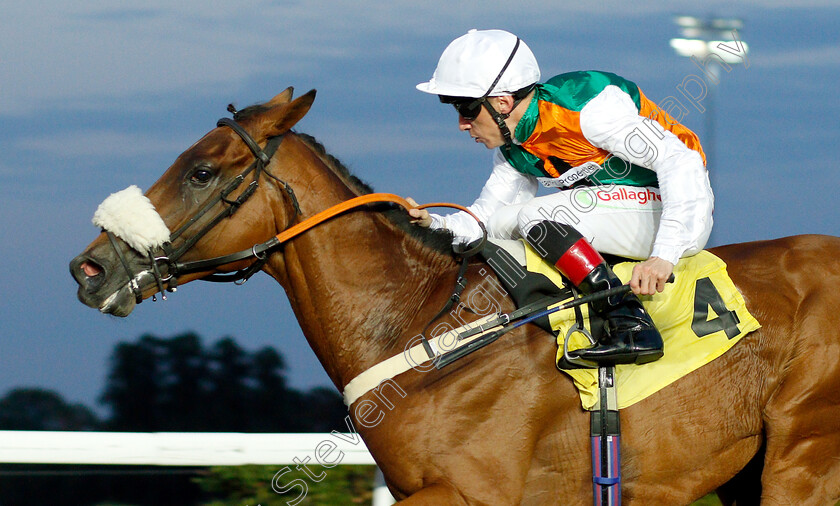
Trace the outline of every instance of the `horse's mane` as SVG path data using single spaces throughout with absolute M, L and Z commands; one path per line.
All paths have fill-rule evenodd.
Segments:
M 448 255 L 452 255 L 452 248 L 453 234 L 447 230 L 435 230 L 419 227 L 410 223 L 409 217 L 405 211 L 390 204 L 382 204 L 390 206 L 382 213 L 411 237 L 417 238 L 425 245 L 437 251 Z M 299 132 L 292 132 L 299 138 L 354 191 L 361 195 L 375 192 L 370 185 L 351 173 L 349 169 L 339 160 L 327 152 L 324 146 L 311 135 Z M 260 104 L 256 104 L 237 111 L 233 106 L 229 106 L 229 110 L 233 111 L 233 119 L 237 121 L 244 120 L 267 110 L 268 108 Z
M 338 159 L 326 151 L 325 147 L 311 135 L 299 132 L 294 133 L 300 138 L 343 180 L 355 191 L 360 194 L 368 194 L 374 192 L 373 188 L 366 182 L 351 173 L 349 169 Z
M 410 223 L 410 219 L 407 213 L 401 208 L 388 204 L 383 204 L 388 210 L 382 211 L 385 216 L 407 234 L 418 239 L 425 245 L 435 250 L 448 255 L 452 255 L 452 247 L 453 235 L 449 230 L 434 230 L 417 226 Z M 356 176 L 339 160 L 327 152 L 323 145 L 312 136 L 304 133 L 296 132 L 294 133 L 308 146 L 353 190 L 360 194 L 367 194 L 375 192 L 371 186 Z

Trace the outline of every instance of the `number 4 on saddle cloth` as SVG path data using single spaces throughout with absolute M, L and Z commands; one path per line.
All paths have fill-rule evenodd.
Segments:
M 674 268 L 675 284 L 668 284 L 662 293 L 639 297 L 663 337 L 666 354 L 657 361 L 641 365 L 616 365 L 616 383 L 618 394 L 618 408 L 625 408 L 649 396 L 685 375 L 721 356 L 745 335 L 759 328 L 761 324 L 748 312 L 743 298 L 726 272 L 726 264 L 712 253 L 702 251 L 696 255 L 681 259 Z M 554 267 L 546 263 L 523 241 L 491 241 L 485 246 L 482 256 L 496 272 L 505 288 L 520 308 L 547 295 L 559 294 L 564 288 L 563 278 Z M 557 367 L 572 377 L 579 391 L 583 408 L 589 410 L 596 409 L 598 401 L 598 369 L 579 368 L 564 359 L 564 340 L 578 319 L 575 310 L 571 308 L 552 313 L 534 322 L 558 337 Z M 596 340 L 602 331 L 603 321 L 590 321 L 587 306 L 581 308 L 585 328 Z M 614 272 L 625 284 L 630 278 L 635 262 L 625 261 L 613 265 Z M 567 343 L 569 350 L 590 346 L 588 339 L 581 332 L 572 332 Z

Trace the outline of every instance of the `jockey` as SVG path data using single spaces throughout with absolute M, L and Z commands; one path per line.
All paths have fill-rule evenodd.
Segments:
M 644 260 L 634 267 L 630 283 L 633 292 L 594 303 L 592 309 L 606 321 L 606 333 L 596 345 L 571 353 L 578 358 L 598 363 L 647 363 L 663 356 L 662 338 L 637 296 L 661 292 L 679 258 L 695 254 L 704 248 L 712 227 L 713 195 L 705 166 L 705 156 L 696 135 L 648 99 L 634 83 L 611 73 L 594 71 L 566 72 L 541 84 L 538 63 L 528 46 L 513 34 L 501 30 L 469 31 L 446 47 L 430 81 L 417 85 L 418 90 L 439 96 L 440 102 L 454 105 L 459 115 L 459 129 L 494 151 L 492 171 L 477 200 L 468 208 L 486 224 L 489 237 L 504 239 L 525 238 L 536 251 L 585 294 L 622 284 L 599 253 Z M 482 236 L 478 225 L 464 212 L 441 216 L 414 209 L 409 212 L 415 225 L 451 230 L 457 242 L 469 242 Z M 558 191 L 536 197 L 539 185 Z

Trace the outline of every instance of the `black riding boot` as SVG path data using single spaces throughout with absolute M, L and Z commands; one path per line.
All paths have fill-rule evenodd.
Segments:
M 593 302 L 590 307 L 605 321 L 605 332 L 599 343 L 590 348 L 580 349 L 568 352 L 571 356 L 596 363 L 634 364 L 642 364 L 654 361 L 663 356 L 663 342 L 660 334 L 638 297 L 630 291 L 624 294 Z M 586 294 L 608 289 L 622 284 L 607 264 L 599 264 L 581 283 L 579 289 Z
M 569 351 L 570 356 L 597 363 L 625 364 L 630 363 L 642 364 L 659 359 L 663 354 L 663 341 L 653 322 L 636 295 L 629 292 L 592 303 L 592 308 L 606 322 L 605 334 L 593 347 Z M 622 283 L 602 257 L 580 233 L 571 226 L 542 220 L 532 227 L 527 235 L 527 240 L 539 255 L 552 264 L 586 295 L 618 286 Z

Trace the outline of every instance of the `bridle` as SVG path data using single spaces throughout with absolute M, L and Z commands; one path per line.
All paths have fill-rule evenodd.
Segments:
M 142 302 L 143 298 L 139 280 L 148 272 L 153 276 L 162 300 L 166 299 L 165 291 L 176 292 L 178 276 L 210 270 L 229 264 L 245 260 L 255 259 L 249 266 L 234 272 L 224 274 L 214 273 L 200 278 L 206 281 L 242 284 L 262 268 L 268 259 L 268 252 L 307 230 L 348 210 L 368 204 L 388 202 L 396 204 L 406 209 L 416 208 L 449 207 L 464 211 L 476 219 L 482 231 L 482 239 L 476 243 L 455 251 L 463 260 L 458 279 L 459 288 L 453 298 L 457 300 L 463 287 L 462 282 L 467 259 L 482 249 L 487 237 L 487 232 L 481 220 L 468 209 L 459 205 L 446 203 L 432 203 L 414 207 L 398 195 L 383 193 L 366 194 L 335 205 L 296 224 L 292 225 L 298 215 L 302 214 L 295 192 L 290 185 L 267 170 L 270 161 L 284 139 L 285 134 L 267 139 L 265 148 L 261 148 L 251 135 L 232 118 L 221 118 L 216 125 L 230 128 L 243 140 L 255 157 L 255 161 L 233 179 L 213 198 L 203 205 L 196 214 L 169 236 L 169 241 L 161 246 L 162 254 L 157 255 L 151 250 L 147 253 L 152 269 L 135 274 L 112 231 L 104 230 L 129 278 L 128 284 L 138 304 Z M 262 173 L 281 184 L 294 211 L 285 230 L 267 241 L 235 253 L 203 260 L 180 262 L 179 259 L 221 221 L 233 215 L 257 190 Z M 227 205 L 193 235 L 175 249 L 172 242 L 195 225 L 220 202 Z M 234 199 L 230 197 L 250 175 L 252 179 L 246 188 Z
M 277 244 L 262 243 L 240 252 L 199 261 L 179 262 L 180 258 L 221 221 L 233 215 L 258 189 L 260 177 L 263 173 L 275 180 L 283 187 L 294 210 L 294 216 L 301 214 L 299 203 L 291 185 L 268 171 L 267 166 L 283 140 L 284 135 L 268 138 L 265 148 L 261 148 L 251 135 L 232 118 L 221 118 L 217 123 L 218 127 L 228 127 L 238 135 L 253 153 L 256 160 L 232 180 L 213 198 L 206 202 L 196 214 L 170 235 L 170 240 L 159 248 L 163 254 L 157 256 L 150 249 L 148 256 L 151 266 L 151 273 L 164 300 L 166 299 L 165 291 L 176 292 L 178 276 L 212 269 L 228 264 L 252 258 L 257 259 L 250 266 L 230 274 L 211 274 L 202 278 L 206 281 L 243 283 L 263 267 L 269 256 L 265 253 Z M 107 235 L 119 259 L 129 278 L 129 286 L 138 304 L 143 300 L 139 279 L 147 270 L 135 275 L 112 231 L 105 230 Z M 191 229 L 220 202 L 227 205 L 189 238 L 175 248 L 173 242 Z M 230 197 L 245 181 L 251 175 L 251 181 L 237 197 Z M 161 275 L 161 266 L 165 267 L 166 276 Z

